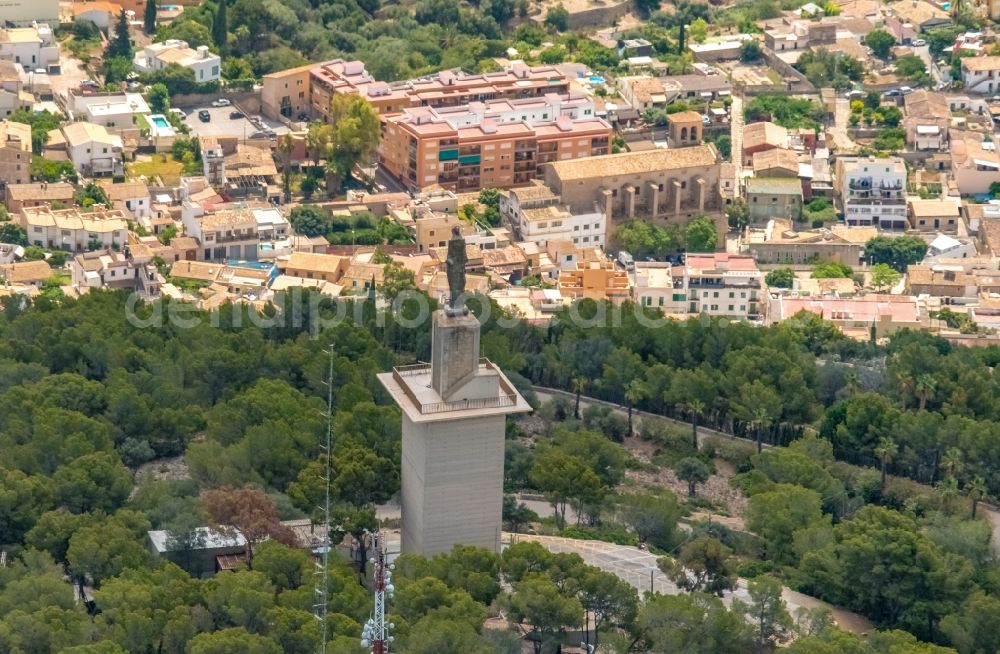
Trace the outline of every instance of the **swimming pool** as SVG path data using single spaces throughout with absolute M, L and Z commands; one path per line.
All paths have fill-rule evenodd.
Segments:
M 176 135 L 176 132 L 164 114 L 154 114 L 147 117 L 147 121 L 149 128 L 150 136 L 155 137 L 171 137 Z

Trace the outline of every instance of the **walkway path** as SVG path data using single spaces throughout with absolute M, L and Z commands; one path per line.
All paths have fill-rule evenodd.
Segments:
M 642 592 L 654 591 L 662 594 L 675 595 L 683 593 L 656 565 L 657 556 L 636 547 L 618 545 L 601 541 L 583 540 L 549 536 L 504 533 L 504 542 L 534 541 L 541 544 L 550 551 L 558 553 L 577 553 L 588 564 L 614 574 Z M 810 596 L 785 588 L 782 594 L 789 612 L 794 616 L 797 609 L 823 607 L 829 609 L 838 626 L 843 629 L 859 635 L 871 631 L 874 627 L 868 619 L 858 614 L 836 607 Z M 730 606 L 733 596 L 745 602 L 751 601 L 747 590 L 747 580 L 741 578 L 735 591 L 724 595 L 723 602 Z

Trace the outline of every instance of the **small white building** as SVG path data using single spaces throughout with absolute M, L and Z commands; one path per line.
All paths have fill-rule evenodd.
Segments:
M 47 69 L 51 65 L 59 65 L 59 45 L 54 42 L 52 31 L 47 25 L 42 24 L 28 27 L 5 29 L 0 29 L 0 59 L 6 59 L 22 66 L 25 70 L 32 71 L 40 68 Z
M 943 259 L 965 259 L 977 256 L 977 250 L 974 243 L 968 240 L 961 240 L 945 234 L 938 234 L 936 238 L 929 245 L 928 250 L 924 258 L 923 263 L 928 264 L 934 264 Z
M 143 73 L 156 72 L 164 69 L 171 64 L 176 64 L 194 71 L 196 82 L 201 83 L 214 81 L 219 79 L 221 70 L 221 59 L 218 55 L 211 53 L 207 46 L 200 46 L 195 49 L 190 48 L 186 41 L 172 39 L 161 43 L 153 43 L 135 54 L 133 64 L 136 70 Z
M 966 91 L 975 93 L 992 94 L 1000 91 L 1000 56 L 978 56 L 961 58 L 961 69 L 963 85 Z
M 139 115 L 148 116 L 151 110 L 142 95 L 137 93 L 127 93 L 123 94 L 97 95 L 90 96 L 84 95 L 72 96 L 72 110 L 76 118 L 111 129 L 127 129 L 135 126 L 135 117 Z

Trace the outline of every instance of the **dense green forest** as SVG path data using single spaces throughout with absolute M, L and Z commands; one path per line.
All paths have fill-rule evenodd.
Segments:
M 540 645 L 583 623 L 584 607 L 601 617 L 600 640 L 609 651 L 765 652 L 792 633 L 801 636 L 790 651 L 896 654 L 946 652 L 915 638 L 952 646 L 962 653 L 997 652 L 996 636 L 978 626 L 1000 619 L 997 567 L 978 500 L 997 493 L 995 348 L 957 348 L 926 334 L 900 333 L 885 346 L 846 340 L 829 324 L 807 316 L 769 328 L 694 320 L 648 326 L 631 312 L 583 301 L 543 329 L 510 319 L 493 306 L 483 329 L 482 348 L 536 404 L 531 383 L 575 391 L 783 445 L 759 452 L 752 443 L 719 440 L 692 447 L 689 429 L 642 427 L 640 436 L 657 447 L 657 460 L 690 484 L 691 498 L 630 480 L 630 471 L 646 468 L 619 443 L 629 431 L 624 417 L 592 406 L 580 412 L 567 400 L 541 405 L 535 426 L 510 422 L 506 490 L 534 490 L 554 505 L 556 515 L 541 522 L 564 535 L 645 544 L 690 595 L 644 599 L 615 576 L 587 567 L 574 555 L 554 555 L 526 542 L 500 556 L 464 547 L 429 561 L 414 556 L 399 559 L 393 613 L 400 652 L 518 652 L 517 638 L 482 627 L 488 610 L 501 609 Z M 376 527 L 374 507 L 398 492 L 400 418 L 374 377 L 391 366 L 429 358 L 429 324 L 405 329 L 395 317 L 378 318 L 367 302 L 349 306 L 346 320 L 328 324 L 338 305 L 308 293 L 296 313 L 265 312 L 272 325 L 236 306 L 209 315 L 169 301 L 137 309 L 152 324 L 133 326 L 124 294 L 105 292 L 74 299 L 3 300 L 0 323 L 0 540 L 9 564 L 0 570 L 0 652 L 313 652 L 320 632 L 310 613 L 315 579 L 307 554 L 287 546 L 278 520 L 311 515 L 318 497 L 329 350 L 334 350 L 333 490 L 338 537 Z M 164 528 L 180 543 L 206 523 L 239 525 L 251 542 L 250 569 L 200 580 L 149 555 L 145 531 Z M 359 572 L 343 560 L 331 572 L 330 622 L 331 652 L 359 652 L 358 635 L 371 606 Z M 677 522 L 705 502 L 694 493 L 719 460 L 736 469 L 731 482 L 748 501 L 745 533 L 695 518 L 686 532 Z M 778 600 L 782 583 L 869 616 L 882 631 L 863 642 L 832 627 L 826 614 L 789 616 Z M 749 601 L 726 607 L 714 596 L 735 584 L 736 575 L 750 579 Z M 505 502 L 507 528 L 535 520 L 521 505 Z M 94 616 L 74 600 L 77 583 L 94 587 Z M 181 454 L 189 477 L 155 480 Z M 417 315 L 419 301 L 402 302 L 404 316 Z M 155 319 L 157 309 L 195 323 Z

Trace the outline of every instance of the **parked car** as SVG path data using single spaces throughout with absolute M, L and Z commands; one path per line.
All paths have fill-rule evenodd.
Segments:
M 906 86 L 901 86 L 899 89 L 900 94 L 905 95 L 906 95 L 913 92 L 914 90 L 913 88 Z
M 310 118 L 309 117 L 308 113 L 302 112 L 296 117 L 296 120 L 301 122 L 306 121 Z
M 187 116 L 186 112 L 181 109 L 177 108 L 169 108 L 169 112 L 177 116 L 182 120 L 186 118 Z
M 235 120 L 240 119 L 244 117 L 244 114 L 240 111 L 236 110 L 231 112 L 230 111 L 229 118 Z
M 889 89 L 883 92 L 883 97 L 894 97 L 902 95 L 900 89 Z
M 211 115 L 209 111 L 205 110 L 200 110 L 198 113 L 198 118 L 203 122 L 211 122 Z
M 210 103 L 214 107 L 226 107 L 232 105 L 229 99 L 224 98 L 220 98 Z
M 914 41 L 913 41 L 912 45 L 916 47 L 922 47 L 927 45 L 927 44 L 926 40 L 922 39 L 918 39 Z
M 259 130 L 250 134 L 249 139 L 276 139 L 277 135 L 276 132 L 269 130 Z
M 847 99 L 851 100 L 855 100 L 862 99 L 866 96 L 866 92 L 862 90 L 851 90 L 845 94 Z

